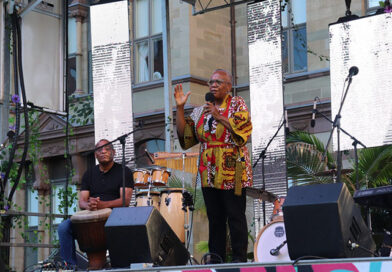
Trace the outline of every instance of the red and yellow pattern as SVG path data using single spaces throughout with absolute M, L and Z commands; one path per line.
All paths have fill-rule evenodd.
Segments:
M 219 109 L 220 114 L 228 118 L 234 134 L 233 134 L 220 123 L 213 119 L 211 131 L 208 129 L 207 118 L 202 111 L 202 107 L 196 108 L 190 117 L 186 118 L 186 125 L 184 133 L 184 139 L 180 139 L 180 143 L 185 150 L 198 143 L 202 145 L 199 160 L 198 174 L 203 187 L 213 187 L 219 189 L 234 189 L 236 182 L 240 182 L 242 188 L 248 187 L 252 186 L 252 171 L 248 149 L 245 145 L 250 137 L 252 130 L 252 126 L 248 109 L 243 99 L 237 96 L 233 97 L 227 95 Z

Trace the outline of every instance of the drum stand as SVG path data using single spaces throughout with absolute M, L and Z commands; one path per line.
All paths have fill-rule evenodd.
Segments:
M 188 209 L 187 208 L 184 204 L 185 182 L 185 175 L 184 177 L 185 171 L 185 162 L 186 154 L 184 151 L 182 154 L 182 173 L 183 171 L 182 184 L 183 203 L 184 217 L 184 221 L 185 239 L 185 247 L 188 248 L 189 242 L 190 231 L 189 226 L 189 214 L 187 214 Z

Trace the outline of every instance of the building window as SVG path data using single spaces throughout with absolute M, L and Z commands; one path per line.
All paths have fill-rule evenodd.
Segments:
M 151 154 L 151 155 L 156 152 L 164 152 L 165 150 L 165 141 L 161 139 L 156 138 L 154 139 L 150 139 L 141 141 L 137 143 L 135 143 L 135 152 L 136 162 L 135 162 L 137 167 L 144 167 L 148 166 L 152 164 L 148 158 L 145 153 L 147 152 Z
M 367 0 L 367 11 L 366 11 L 368 15 L 371 14 L 373 14 L 377 12 L 377 11 L 380 7 L 380 3 L 379 2 L 381 1 L 377 0 Z
M 29 161 L 27 161 L 25 169 L 26 187 L 26 211 L 29 212 L 36 213 L 40 212 L 39 209 L 39 198 L 38 191 L 33 188 L 35 177 L 34 169 Z M 27 224 L 24 235 L 25 243 L 38 243 L 43 234 L 44 233 L 38 232 L 38 226 L 43 219 L 42 217 L 34 216 L 27 216 Z M 29 247 L 25 247 L 25 266 L 26 268 L 37 263 L 38 261 L 38 253 L 37 248 Z
M 306 0 L 292 0 L 294 1 L 289 1 L 282 12 L 282 25 L 283 29 L 282 34 L 282 57 L 283 73 L 295 73 L 307 71 L 307 45 L 306 22 Z
M 134 3 L 134 29 L 133 33 L 134 45 L 134 75 L 136 84 L 146 82 L 161 80 L 163 77 L 163 54 L 162 31 L 162 13 L 161 0 L 136 0 Z
M 69 18 L 68 23 L 68 72 L 67 84 L 68 86 L 67 95 L 70 95 L 74 93 L 76 89 L 76 61 L 77 45 L 76 34 L 77 36 L 76 29 L 76 22 L 75 18 Z

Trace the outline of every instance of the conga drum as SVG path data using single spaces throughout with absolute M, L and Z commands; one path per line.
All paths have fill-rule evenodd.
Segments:
M 106 208 L 94 211 L 84 210 L 77 212 L 71 217 L 72 227 L 75 234 L 76 240 L 78 241 L 79 247 L 82 251 L 87 253 L 88 258 L 89 262 L 89 270 L 96 270 L 104 268 L 106 261 L 106 252 L 107 250 L 105 234 L 104 230 L 104 226 L 112 210 L 110 208 Z
M 185 222 L 185 213 L 182 209 L 182 194 L 183 188 L 169 188 L 161 191 L 161 195 L 160 212 L 161 214 L 178 237 L 182 243 L 185 243 L 185 230 L 184 226 Z
M 155 191 L 151 191 L 150 193 L 150 197 L 151 199 L 148 198 L 148 191 L 141 191 L 136 194 L 136 207 L 145 206 L 154 206 L 159 212 L 160 208 L 160 192 Z

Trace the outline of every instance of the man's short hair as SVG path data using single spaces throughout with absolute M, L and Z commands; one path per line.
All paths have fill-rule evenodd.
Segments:
M 213 71 L 213 74 L 216 73 L 225 73 L 228 77 L 231 84 L 233 84 L 233 78 L 230 72 L 224 69 L 220 68 L 217 69 Z
M 106 141 L 108 144 L 110 141 L 106 139 L 101 139 L 96 143 L 95 148 L 96 150 L 98 148 L 98 144 L 103 141 Z M 112 143 L 106 145 L 109 146 L 113 151 L 114 149 L 114 147 Z

